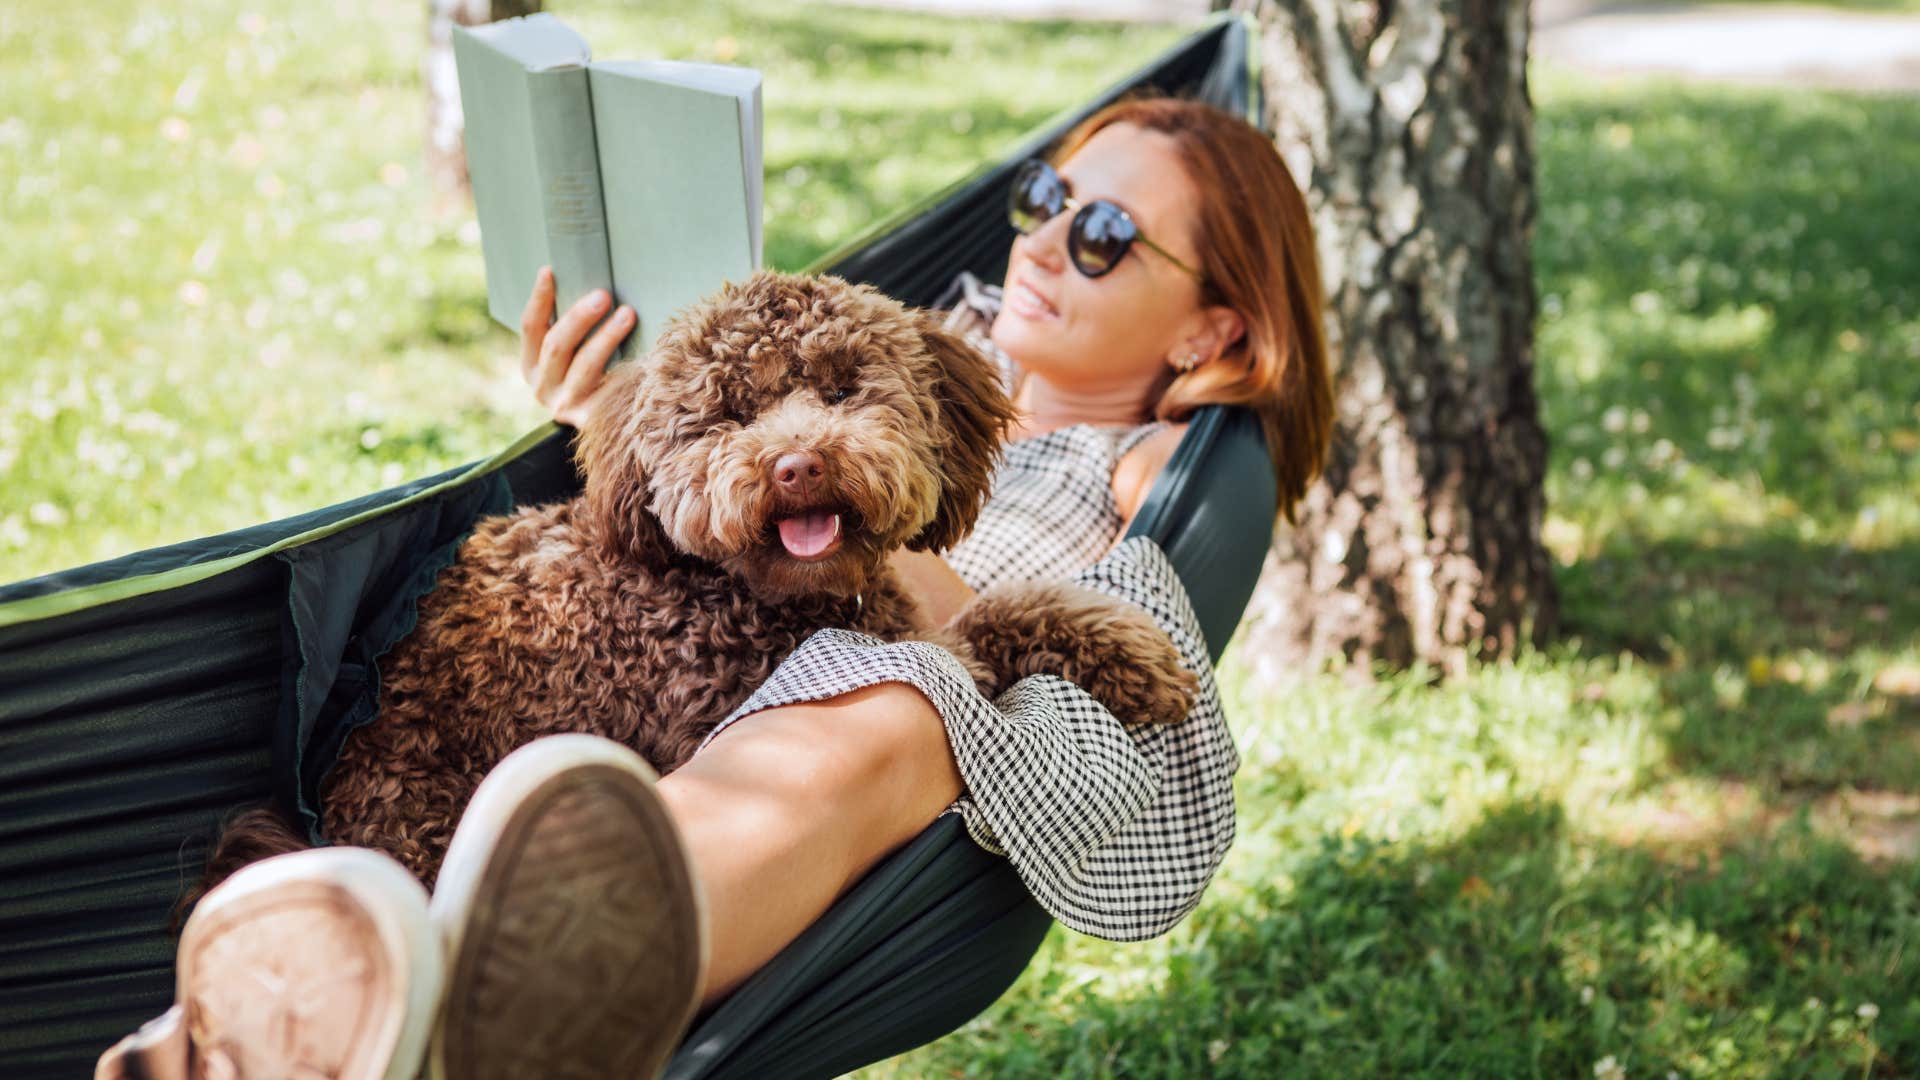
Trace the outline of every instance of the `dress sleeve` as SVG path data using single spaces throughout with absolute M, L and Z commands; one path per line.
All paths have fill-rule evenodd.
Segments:
M 1169 726 L 1123 724 L 1081 689 L 1054 676 L 1029 676 L 991 702 L 979 694 L 964 668 L 945 650 L 924 642 L 885 643 L 865 635 L 835 629 L 814 634 L 756 692 L 708 736 L 709 742 L 739 717 L 781 705 L 829 698 L 884 681 L 916 686 L 940 712 L 967 792 L 954 806 L 977 843 L 1006 856 L 1037 901 L 1055 918 L 1077 931 L 1116 941 L 1144 940 L 1166 932 L 1196 906 L 1235 836 L 1232 778 L 1239 759 L 1226 726 L 1203 637 L 1182 586 L 1160 549 L 1150 539 L 1134 537 L 1077 577 L 1079 583 L 1144 608 L 1167 633 L 1200 683 L 1195 705 L 1185 722 Z
M 1043 680 L 1051 698 L 1041 725 L 1121 733 L 1128 743 L 1131 765 L 1145 770 L 1138 803 L 1128 805 L 1121 821 L 1092 843 L 1079 842 L 1050 823 L 1057 816 L 1098 814 L 1097 806 L 1028 800 L 1019 780 L 986 788 L 968 783 L 973 808 L 960 807 L 976 839 L 996 839 L 1036 898 L 1061 922 L 1078 931 L 1114 941 L 1144 940 L 1168 931 L 1197 905 L 1235 837 L 1232 779 L 1240 761 L 1224 717 L 1205 642 L 1181 582 L 1159 547 L 1148 538 L 1131 538 L 1076 577 L 1078 583 L 1144 608 L 1170 637 L 1200 685 L 1187 720 L 1172 726 L 1122 724 L 1080 689 L 1050 676 L 1024 680 L 1015 690 Z M 1038 777 L 1054 767 L 1122 774 L 1099 755 L 1081 754 L 1077 758 L 1003 765 L 1001 772 L 1014 777 Z M 1012 691 L 995 703 L 1002 708 L 1029 703 L 1009 701 Z

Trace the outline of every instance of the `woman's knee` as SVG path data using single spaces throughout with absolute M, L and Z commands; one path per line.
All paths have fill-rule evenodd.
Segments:
M 748 767 L 780 785 L 826 802 L 872 802 L 877 813 L 913 813 L 917 802 L 958 797 L 958 779 L 939 713 L 919 690 L 902 683 L 882 683 L 818 702 L 772 709 L 743 719 L 714 742 L 710 750 L 718 750 L 735 736 L 741 740 L 732 748 Z

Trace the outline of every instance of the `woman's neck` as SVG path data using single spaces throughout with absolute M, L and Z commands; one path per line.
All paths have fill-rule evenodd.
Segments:
M 1080 424 L 1107 426 L 1142 423 L 1148 418 L 1155 386 L 1124 386 L 1083 389 L 1060 387 L 1030 372 L 1022 380 L 1013 402 L 1021 415 L 1014 438 L 1038 435 Z

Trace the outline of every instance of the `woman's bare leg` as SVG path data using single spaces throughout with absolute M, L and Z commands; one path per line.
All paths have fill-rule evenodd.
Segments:
M 778 953 L 869 868 L 923 830 L 961 793 L 962 784 L 938 713 L 918 690 L 901 683 L 884 683 L 820 702 L 772 709 L 741 719 L 681 768 L 661 781 L 659 789 L 680 829 L 708 903 L 711 950 L 702 1006 L 711 1005 Z

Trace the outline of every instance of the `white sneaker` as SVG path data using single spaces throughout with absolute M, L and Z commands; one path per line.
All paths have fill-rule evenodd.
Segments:
M 177 1004 L 106 1052 L 96 1065 L 96 1080 L 205 1080 L 330 1077 L 340 1080 L 410 1080 L 418 1071 L 432 1027 L 441 986 L 442 963 L 423 888 L 399 863 L 381 853 L 354 848 L 322 848 L 274 857 L 242 868 L 201 900 L 183 929 L 176 957 Z
M 456 1079 L 657 1077 L 672 1054 L 697 1007 L 707 956 L 705 908 L 676 827 L 654 788 L 655 773 L 637 754 L 612 741 L 589 735 L 558 735 L 539 740 L 509 755 L 485 777 L 463 815 L 438 877 L 430 908 L 445 942 L 449 989 L 430 1057 L 430 1076 Z

